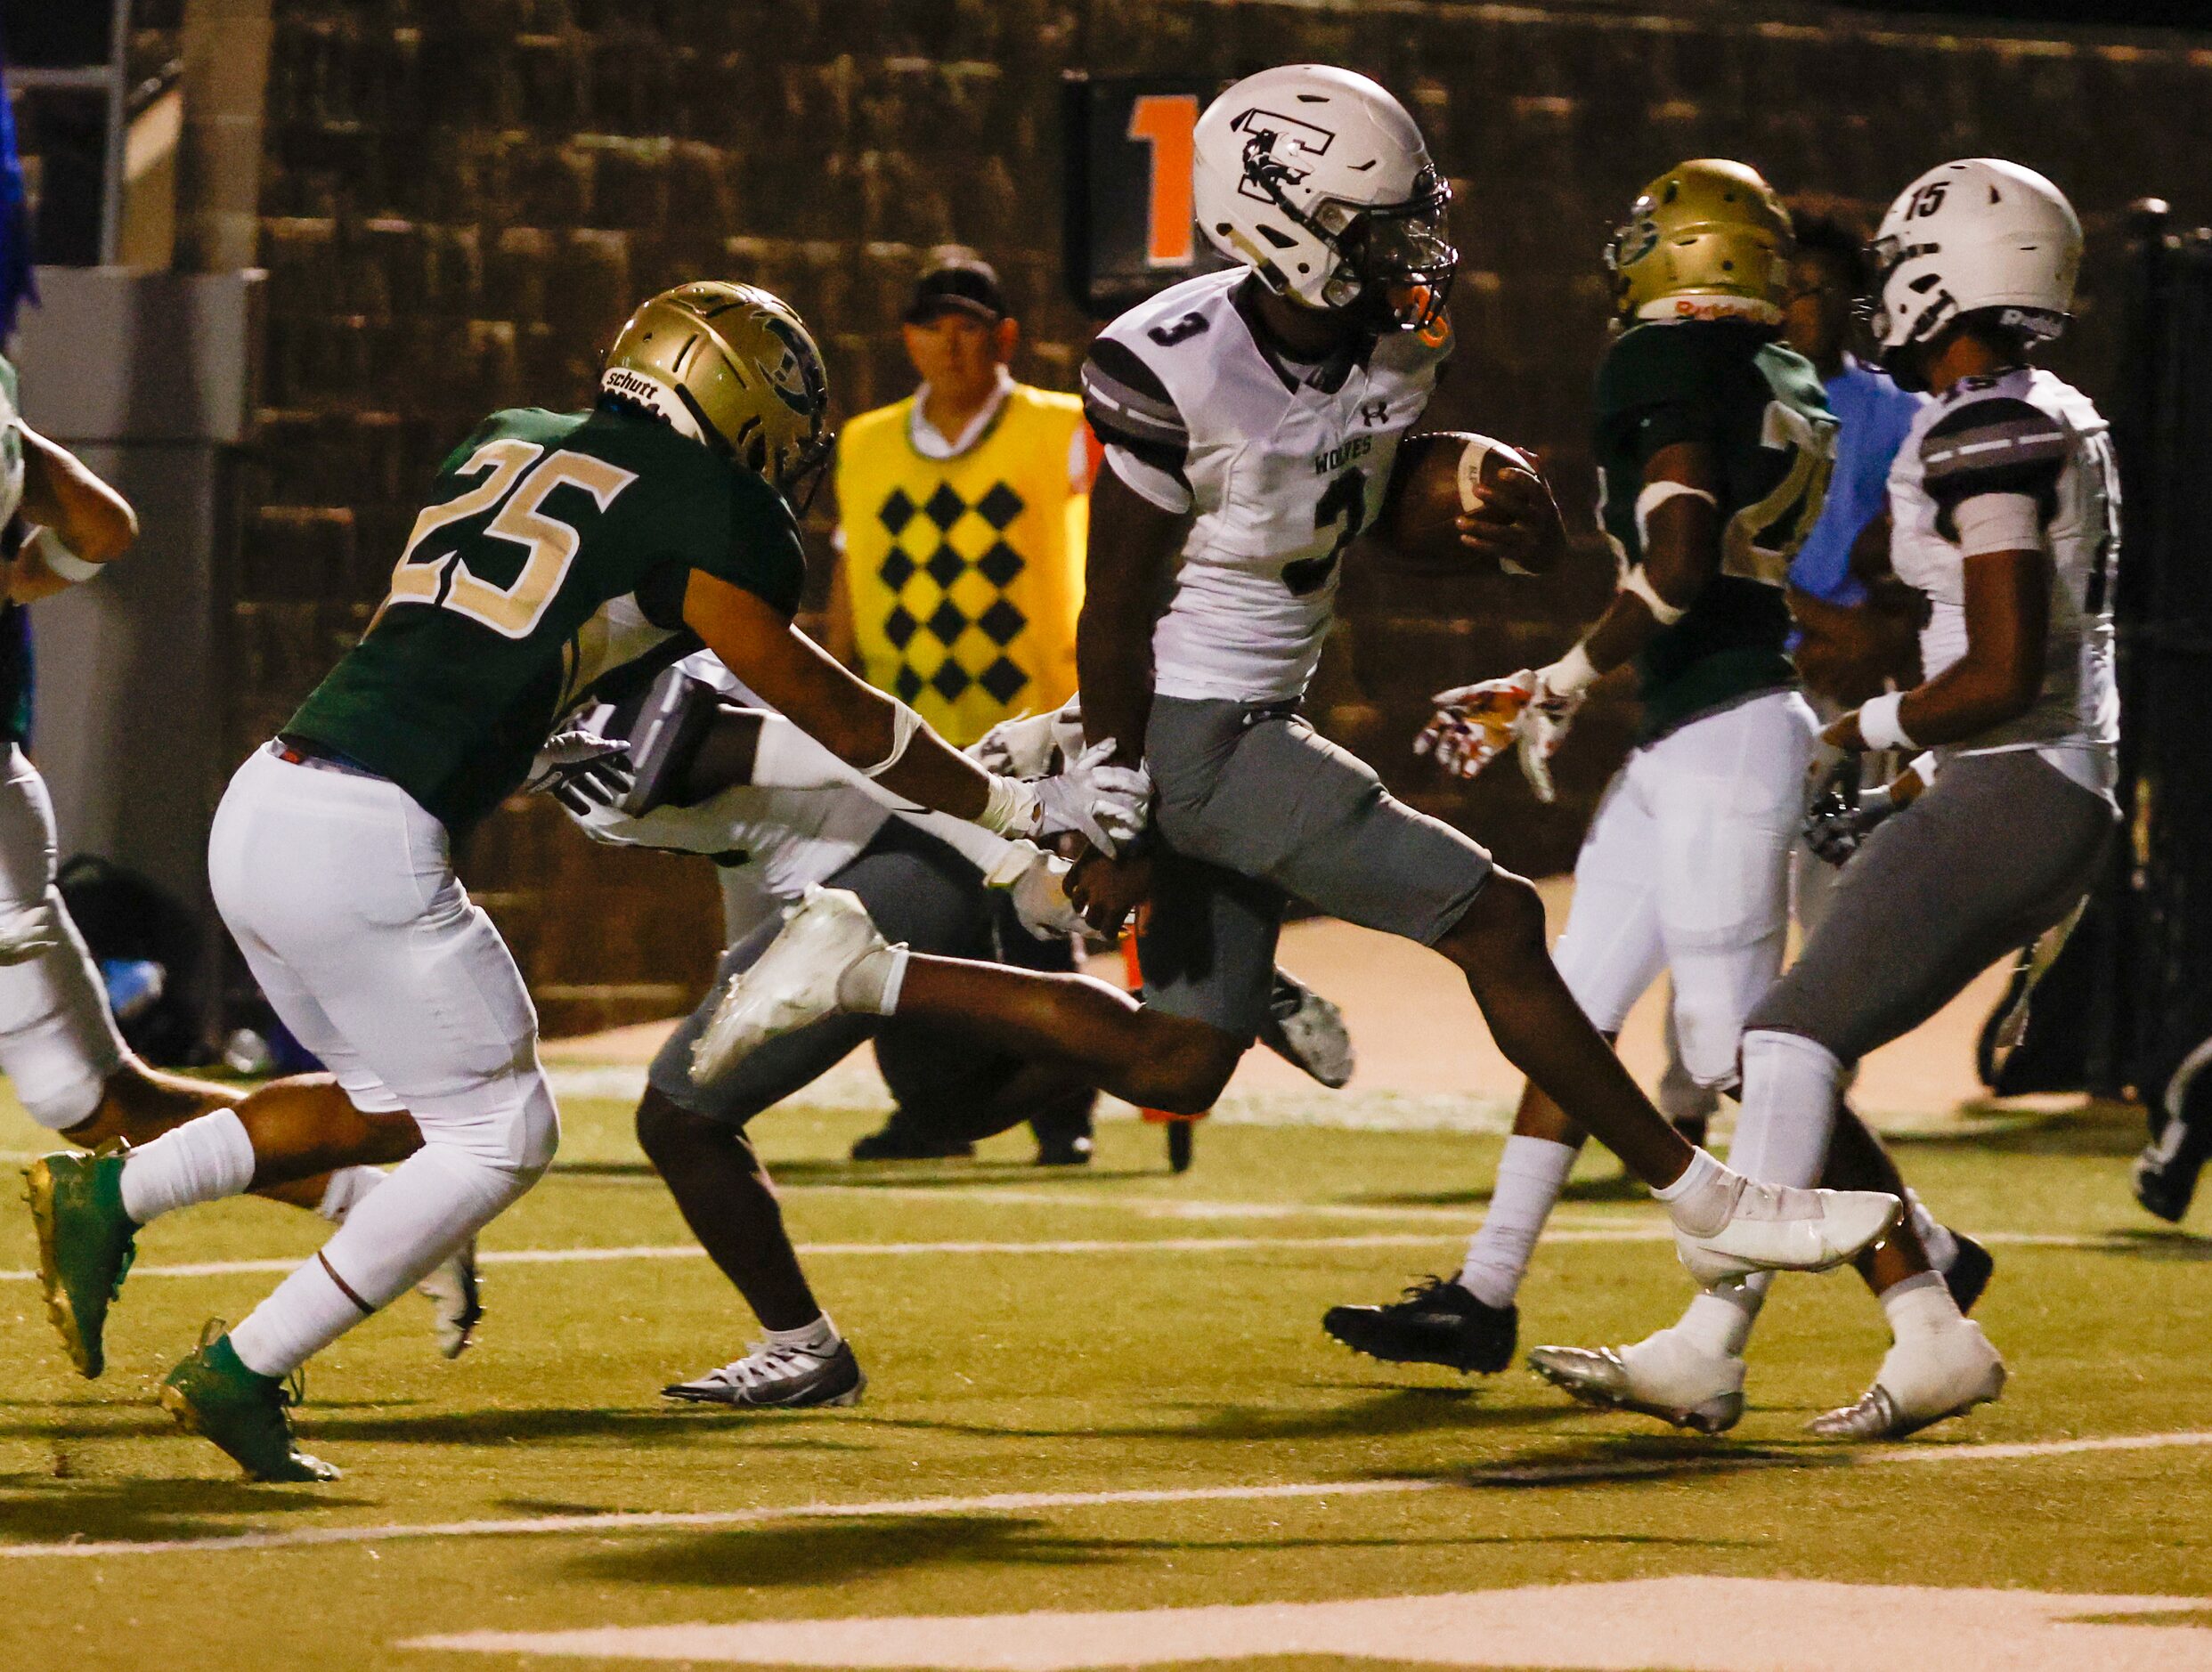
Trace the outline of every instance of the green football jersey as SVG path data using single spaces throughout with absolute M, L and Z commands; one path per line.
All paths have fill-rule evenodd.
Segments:
M 788 506 L 765 482 L 656 421 L 613 410 L 561 414 L 530 408 L 494 413 L 447 459 L 394 570 L 390 590 L 364 634 L 283 728 L 397 783 L 458 834 L 516 790 L 556 719 L 588 697 L 617 697 L 701 645 L 681 620 L 689 572 L 700 570 L 748 590 L 786 614 L 796 611 L 805 571 L 799 534 Z
M 1600 524 L 1624 570 L 1643 561 L 1635 509 L 1648 459 L 1669 444 L 1702 442 L 1714 449 L 1721 476 L 1720 511 L 1724 520 L 1722 568 L 1677 623 L 1660 631 L 1637 660 L 1644 718 L 1639 741 L 1649 742 L 1700 714 L 1753 693 L 1794 683 L 1786 647 L 1792 626 L 1783 591 L 1791 558 L 1820 515 L 1833 460 L 1835 426 L 1818 374 L 1809 361 L 1776 341 L 1772 330 L 1739 319 L 1645 323 L 1629 329 L 1611 346 L 1598 377 L 1596 441 Z

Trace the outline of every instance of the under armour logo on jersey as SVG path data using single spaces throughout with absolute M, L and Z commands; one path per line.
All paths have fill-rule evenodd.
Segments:
M 1363 402 L 1360 410 L 1362 422 L 1370 427 L 1379 427 L 1387 422 L 1388 415 L 1388 402 L 1382 399 L 1375 399 Z

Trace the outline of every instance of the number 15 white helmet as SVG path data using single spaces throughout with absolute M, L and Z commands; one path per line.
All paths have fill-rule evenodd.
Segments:
M 2046 177 L 2020 165 L 1990 158 L 1947 162 L 1918 177 L 1890 207 L 1871 248 L 1878 280 L 1869 321 L 1884 366 L 1896 373 L 1899 352 L 1928 342 L 1953 323 L 1968 316 L 1984 316 L 2035 341 L 2059 336 L 2070 316 L 2083 241 L 2078 218 L 2062 193 Z
M 1326 65 L 1290 65 L 1259 72 L 1232 85 L 1206 109 L 1194 132 L 1194 209 L 1200 226 L 1221 253 L 1252 268 L 1269 289 L 1316 310 L 1358 310 L 1362 325 L 1377 333 L 1428 328 L 1441 314 L 1458 256 L 1444 229 L 1450 189 L 1431 162 L 1419 129 L 1399 101 L 1369 77 Z

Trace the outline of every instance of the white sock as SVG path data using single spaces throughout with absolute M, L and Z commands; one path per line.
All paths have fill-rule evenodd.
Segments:
M 125 1213 L 141 1226 L 174 1209 L 243 1194 L 251 1185 L 256 1159 L 250 1138 L 235 1111 L 225 1108 L 185 1122 L 126 1155 L 119 1183 Z
M 1843 1067 L 1832 1052 L 1803 1035 L 1760 1029 L 1743 1035 L 1744 1087 L 1731 1161 L 1748 1178 L 1801 1188 L 1815 1185 L 1825 1169 Z
M 1675 1328 L 1708 1353 L 1741 1358 L 1764 1301 L 1772 1274 L 1762 1271 L 1716 1284 L 1696 1295 Z
M 536 1175 L 499 1167 L 451 1145 L 432 1142 L 393 1171 L 381 1186 L 356 1201 L 321 1253 L 297 1269 L 229 1335 L 242 1363 L 261 1375 L 283 1376 L 360 1321 L 405 1293 L 527 1189 Z
M 1959 1251 L 1957 1240 L 1951 1231 L 1934 1218 L 1915 1191 L 1908 1187 L 1905 1193 L 1907 1212 L 1913 1227 L 1934 1270 L 1940 1273 L 1948 1273 L 1956 1262 Z
M 1915 1274 L 1893 1285 L 1879 1296 L 1895 1338 L 1901 1341 L 1909 1335 L 1930 1335 L 1958 1327 L 1964 1321 L 1960 1310 L 1940 1274 L 1930 1272 Z
M 1577 1148 L 1534 1136 L 1516 1134 L 1508 1138 L 1498 1168 L 1489 1210 L 1470 1244 L 1457 1282 L 1487 1306 L 1502 1308 L 1512 1304 L 1540 1234 L 1563 1189 L 1577 1155 Z
M 834 1351 L 842 1337 L 825 1311 L 807 1325 L 788 1330 L 762 1329 L 768 1343 L 771 1345 L 799 1348 L 818 1356 L 825 1356 Z
M 316 1208 L 317 1214 L 335 1224 L 342 1224 L 350 1210 L 371 1191 L 384 1182 L 386 1175 L 382 1169 L 366 1165 L 355 1165 L 337 1169 L 330 1174 L 323 1195 Z
M 1653 1197 L 1668 1205 L 1674 1225 L 1691 1236 L 1711 1235 L 1725 1225 L 1739 1195 L 1742 1180 L 1702 1148 L 1696 1148 L 1690 1164 L 1673 1183 L 1652 1189 Z
M 910 955 L 908 947 L 903 942 L 866 954 L 846 969 L 838 979 L 837 1000 L 839 1008 L 850 1013 L 894 1015 Z

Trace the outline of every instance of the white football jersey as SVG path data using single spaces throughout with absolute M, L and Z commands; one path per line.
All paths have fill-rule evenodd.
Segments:
M 824 881 L 858 856 L 890 814 L 885 807 L 858 788 L 765 789 L 746 785 L 728 788 L 692 807 L 662 807 L 636 818 L 598 806 L 588 815 L 573 816 L 594 838 L 612 843 L 703 854 L 727 864 L 742 864 L 760 889 L 777 901 L 793 901 L 811 884 Z M 769 705 L 727 669 L 713 653 L 701 651 L 678 664 L 683 671 L 730 694 L 744 706 L 766 709 Z M 588 727 L 598 714 L 581 719 Z
M 1283 362 L 1261 344 L 1243 309 L 1244 268 L 1190 279 L 1118 317 L 1096 339 L 1081 376 L 1086 414 L 1117 474 L 1136 493 L 1165 509 L 1194 513 L 1171 599 L 1154 632 L 1155 688 L 1164 695 L 1267 702 L 1299 697 L 1311 678 L 1333 610 L 1341 552 L 1378 515 L 1399 442 L 1424 411 L 1452 344 L 1448 325 L 1378 338 L 1369 352 L 1305 368 Z
M 2086 396 L 2045 370 L 2021 369 L 1996 377 L 1968 379 L 1923 410 L 1896 457 L 1890 478 L 1892 567 L 1900 580 L 1926 595 L 1931 614 L 1920 635 L 1923 679 L 1932 679 L 1957 661 L 1967 648 L 1964 559 L 1953 515 L 1962 503 L 1983 493 L 2026 494 L 2037 501 L 2053 563 L 2045 670 L 2039 695 L 2029 713 L 1940 752 L 1950 754 L 2034 748 L 2087 788 L 2110 788 L 2118 718 L 2110 607 L 2120 542 L 2118 474 L 2108 426 Z

